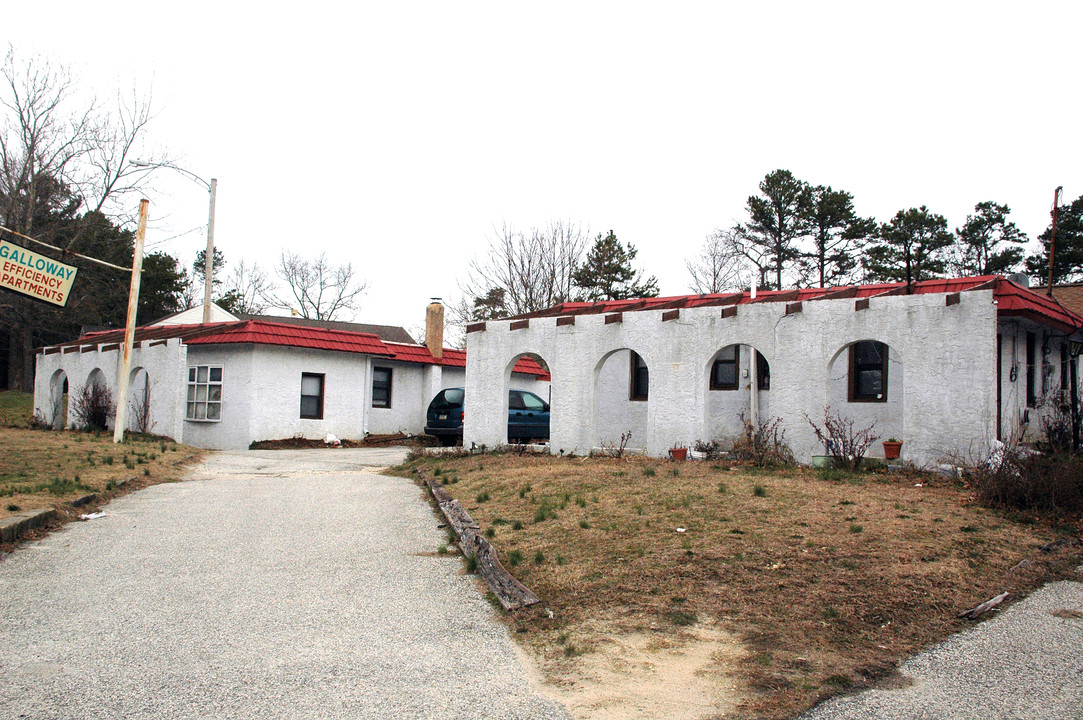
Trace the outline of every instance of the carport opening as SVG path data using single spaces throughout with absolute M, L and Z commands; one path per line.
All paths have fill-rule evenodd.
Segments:
M 550 437 L 552 390 L 552 379 L 548 364 L 540 354 L 528 352 L 519 354 L 511 360 L 505 368 L 504 383 L 507 422 L 505 432 L 505 442 L 509 444 L 537 442 L 548 442 Z

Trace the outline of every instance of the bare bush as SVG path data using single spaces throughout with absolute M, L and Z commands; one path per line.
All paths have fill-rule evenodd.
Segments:
M 970 467 L 967 472 L 981 504 L 990 507 L 1035 510 L 1057 514 L 1076 512 L 1083 508 L 1083 458 L 1074 457 L 1066 453 L 1046 455 L 1035 452 L 1017 442 L 999 446 L 988 461 Z
M 1044 446 L 1050 453 L 1069 453 L 1072 448 L 1071 402 L 1068 391 L 1058 390 L 1047 393 L 1042 397 L 1037 405 L 1038 421 L 1044 440 Z
M 735 441 L 731 451 L 738 459 L 748 460 L 758 467 L 772 467 L 787 466 L 795 464 L 794 454 L 785 441 L 785 430 L 781 427 L 782 419 L 777 417 L 766 420 L 756 426 L 741 413 L 740 418 L 744 427 L 743 434 Z
M 813 429 L 815 435 L 833 459 L 836 467 L 852 470 L 859 469 L 868 450 L 880 436 L 873 434 L 875 422 L 863 429 L 855 429 L 855 422 L 852 418 L 844 417 L 839 410 L 833 412 L 831 406 L 825 406 L 823 424 L 818 424 L 806 415 L 804 416 Z
M 78 426 L 91 430 L 105 430 L 108 426 L 108 419 L 114 415 L 116 407 L 110 391 L 106 386 L 93 383 L 87 383 L 79 394 L 72 398 L 73 407 L 72 411 Z
M 148 382 L 143 394 L 141 402 L 131 402 L 129 411 L 132 421 L 132 426 L 135 431 L 142 434 L 146 434 L 150 432 L 150 387 Z

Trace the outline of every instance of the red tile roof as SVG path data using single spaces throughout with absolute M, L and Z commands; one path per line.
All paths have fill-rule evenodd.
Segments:
M 906 283 L 885 283 L 827 288 L 806 288 L 778 291 L 759 291 L 754 299 L 749 291 L 740 292 L 662 297 L 593 302 L 572 302 L 560 304 L 547 309 L 510 318 L 519 319 L 587 314 L 594 314 L 776 302 L 799 302 L 843 298 L 868 298 L 880 295 L 951 293 L 992 288 L 1000 316 L 1022 316 L 1043 324 L 1052 325 L 1063 330 L 1083 329 L 1083 317 L 1072 312 L 1057 302 L 999 276 L 990 275 L 965 278 L 939 279 L 915 282 L 908 287 Z
M 466 351 L 447 347 L 443 349 L 443 357 L 439 359 L 434 358 L 426 346 L 420 345 L 409 345 L 397 343 L 385 343 L 394 353 L 393 359 L 398 361 L 431 364 L 436 364 L 448 367 L 466 367 Z M 539 380 L 547 381 L 551 379 L 549 372 L 544 369 L 531 357 L 525 356 L 520 358 L 513 369 L 514 373 L 533 375 Z
M 309 327 L 255 320 L 234 322 L 136 327 L 135 342 L 178 338 L 187 344 L 203 345 L 244 343 L 298 347 L 334 351 L 362 353 L 384 357 L 398 361 L 466 368 L 466 353 L 462 349 L 444 348 L 442 360 L 434 358 L 426 346 L 384 341 L 374 334 L 315 327 Z M 76 340 L 50 347 L 63 347 L 124 342 L 124 330 L 109 330 L 88 333 Z M 524 357 L 515 365 L 514 372 L 534 376 L 540 380 L 549 380 L 551 375 L 532 358 Z
M 373 334 L 292 325 L 262 321 L 251 320 L 226 324 L 218 332 L 188 339 L 186 344 L 221 344 L 244 343 L 298 347 L 324 350 L 370 354 L 390 357 L 394 354 L 383 341 Z

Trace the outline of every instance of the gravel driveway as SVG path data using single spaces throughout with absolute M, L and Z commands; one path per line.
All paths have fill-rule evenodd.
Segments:
M 110 503 L 103 518 L 73 524 L 15 552 L 0 563 L 0 718 L 568 718 L 562 707 L 533 693 L 509 637 L 456 558 L 434 555 L 444 536 L 418 488 L 409 481 L 367 473 L 360 466 L 390 464 L 402 458 L 402 450 L 305 450 L 215 454 L 184 483 L 155 486 Z

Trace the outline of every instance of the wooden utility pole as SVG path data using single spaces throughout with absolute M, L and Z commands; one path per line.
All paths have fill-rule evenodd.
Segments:
M 1062 186 L 1058 186 L 1055 191 L 1052 215 L 1051 235 L 1049 249 L 1049 279 L 1047 291 L 1047 296 L 1053 297 L 1055 242 L 1059 201 L 1059 197 L 1062 190 Z
M 124 341 L 119 362 L 118 379 L 118 391 L 113 442 L 118 443 L 123 441 L 127 415 L 130 365 L 134 341 L 134 335 L 143 258 L 143 252 L 148 213 L 149 201 L 145 199 L 140 201 L 139 218 L 134 250 L 126 328 Z

